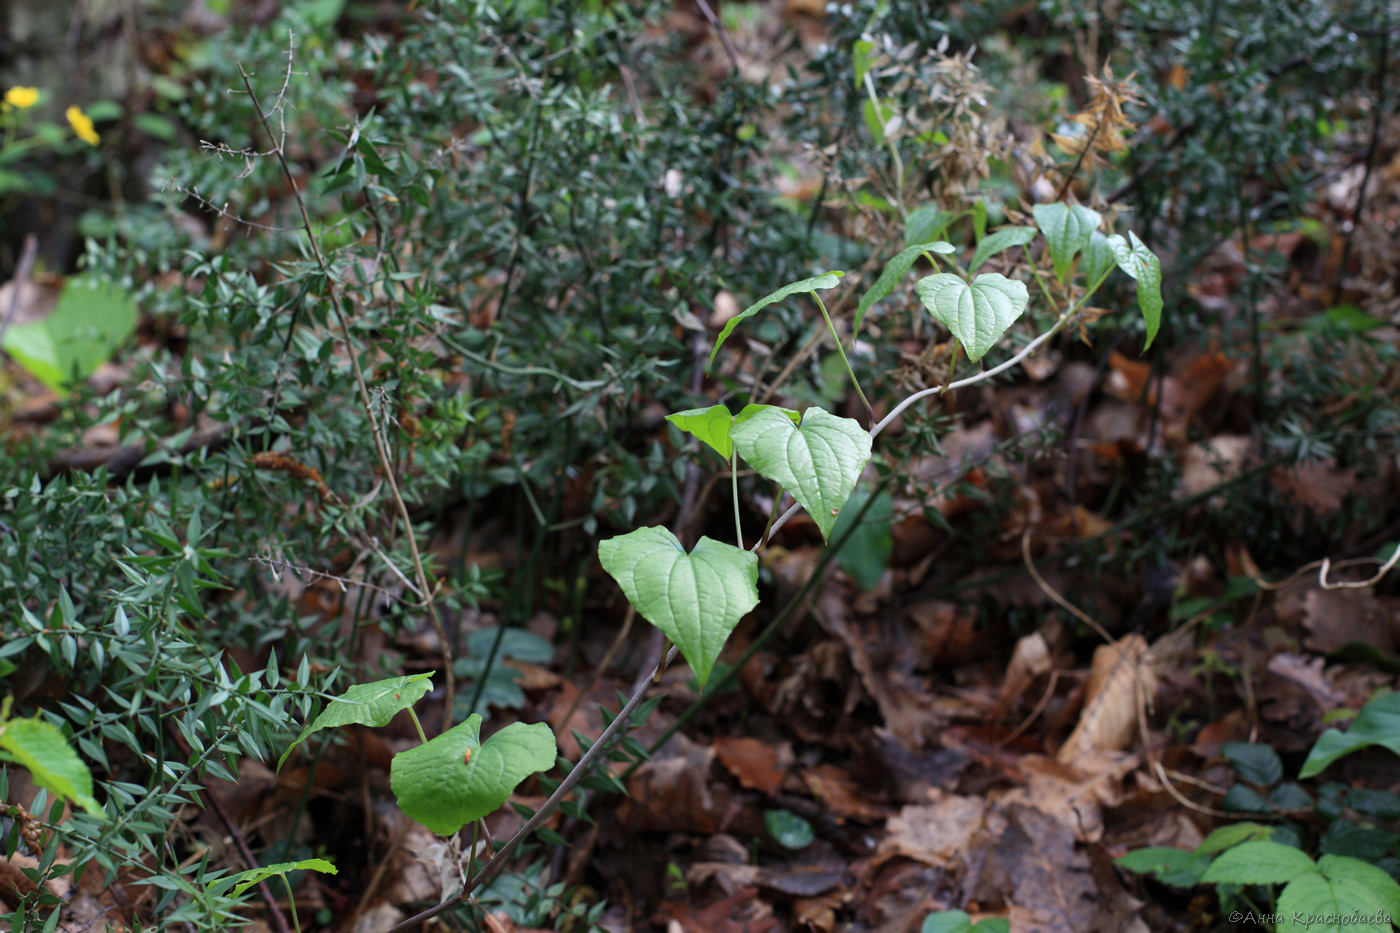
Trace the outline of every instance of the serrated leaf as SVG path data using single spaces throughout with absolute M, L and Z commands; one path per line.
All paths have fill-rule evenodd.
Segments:
M 930 204 L 921 206 L 910 212 L 905 224 L 905 241 L 906 246 L 934 241 L 942 238 L 947 228 L 959 215 Z
M 931 315 L 942 324 L 961 342 L 971 361 L 978 360 L 999 341 L 1006 331 L 1025 311 L 1029 296 L 1024 284 L 996 273 L 980 275 L 970 285 L 957 275 L 942 273 L 922 278 L 916 287 L 919 297 Z
M 752 316 L 764 308 L 794 294 L 809 292 L 819 289 L 829 289 L 836 286 L 844 272 L 838 271 L 831 271 L 818 276 L 807 278 L 787 285 L 767 295 L 730 319 L 725 325 L 717 338 L 707 365 L 707 369 L 712 365 L 720 348 L 739 322 Z
M 54 796 L 68 799 L 94 817 L 105 819 L 105 813 L 93 796 L 93 785 L 90 771 L 69 744 L 59 728 L 41 719 L 11 719 L 0 725 L 0 760 L 11 761 L 28 769 L 34 782 Z
M 853 330 L 858 331 L 865 314 L 872 305 L 886 297 L 891 293 L 898 282 L 908 271 L 922 252 L 933 252 L 944 253 L 953 251 L 952 245 L 942 241 L 932 241 L 909 246 L 896 255 L 887 263 L 876 281 L 861 298 L 854 316 Z
M 299 861 L 279 863 L 246 870 L 233 876 L 230 880 L 237 880 L 231 892 L 234 897 L 240 895 L 250 887 L 270 877 L 297 870 L 311 870 L 326 874 L 339 874 L 336 866 L 327 860 L 319 858 L 307 858 Z
M 815 406 L 804 411 L 800 425 L 795 426 L 785 417 L 773 412 L 762 412 L 730 433 L 739 455 L 762 475 L 780 484 L 807 510 L 826 540 L 871 456 L 871 439 L 855 420 L 835 416 Z
M 734 418 L 725 405 L 716 404 L 707 408 L 687 410 L 667 415 L 666 419 L 682 431 L 696 437 L 716 451 L 727 462 L 732 454 L 732 443 L 728 435 L 734 423 Z
M 469 823 L 498 810 L 526 776 L 553 768 L 558 750 L 553 732 L 545 723 L 511 723 L 484 742 L 480 741 L 481 716 L 473 713 L 466 721 L 423 744 L 399 753 L 391 762 L 391 787 L 402 810 L 409 817 L 439 835 L 451 835 Z
M 1270 841 L 1254 841 L 1243 843 L 1220 854 L 1200 878 L 1203 882 L 1215 884 L 1283 884 L 1308 875 L 1316 875 L 1318 870 L 1312 859 L 1298 849 Z
M 1169 847 L 1149 847 L 1129 852 L 1115 861 L 1116 865 L 1138 874 L 1151 874 L 1163 883 L 1176 888 L 1189 889 L 1200 883 L 1202 874 L 1211 863 L 1211 858 L 1207 855 Z
M 1144 351 L 1151 345 L 1159 329 L 1162 305 L 1161 290 L 1161 270 L 1159 258 L 1130 230 L 1128 241 L 1118 234 L 1107 238 L 1108 245 L 1119 268 L 1137 281 L 1137 300 L 1146 325 L 1146 339 Z
M 1277 901 L 1277 933 L 1355 933 L 1360 930 L 1369 933 L 1389 933 L 1393 928 L 1385 907 L 1385 901 L 1363 883 L 1351 877 L 1326 878 L 1320 875 L 1310 875 L 1299 878 L 1285 886 Z
M 383 727 L 399 712 L 412 706 L 431 689 L 430 677 L 436 672 L 431 672 L 395 677 L 369 683 L 350 686 L 340 697 L 334 698 L 312 723 L 307 725 L 278 760 L 278 771 L 294 748 L 312 734 L 323 729 L 355 724 Z
M 1089 243 L 1083 251 L 1081 266 L 1086 288 L 1092 288 L 1107 276 L 1116 264 L 1112 251 L 1109 247 L 1107 236 L 1095 229 L 1091 235 Z
M 1321 855 L 1318 861 L 1319 871 L 1329 879 L 1348 877 L 1359 882 L 1381 899 L 1385 911 L 1393 918 L 1400 918 L 1400 884 L 1386 871 L 1378 866 L 1356 858 L 1332 854 Z
M 739 620 L 757 605 L 757 557 L 750 552 L 703 536 L 689 555 L 669 529 L 646 526 L 599 543 L 599 558 L 605 570 L 617 581 L 638 613 L 668 636 L 685 657 L 703 687 L 724 644 Z M 755 418 L 772 417 L 791 426 L 789 419 L 778 411 L 760 412 Z
M 1273 785 L 1283 777 L 1283 764 L 1277 753 L 1270 745 L 1260 743 L 1227 742 L 1222 746 L 1221 753 L 1231 764 L 1242 779 L 1255 785 Z
M 136 305 L 130 294 L 118 285 L 91 277 L 67 279 L 51 314 L 43 319 L 11 326 L 4 332 L 3 343 L 5 351 L 52 390 L 62 392 L 75 380 L 85 380 L 124 343 L 135 329 L 137 315 Z
M 1070 266 L 1076 254 L 1089 246 L 1092 233 L 1100 226 L 1101 218 L 1098 213 L 1086 207 L 1059 202 L 1055 203 L 1035 205 L 1032 210 L 1037 225 L 1045 237 L 1056 277 L 1062 283 L 1066 280 Z
M 1027 226 L 1014 226 L 995 231 L 982 239 L 979 243 L 969 264 L 968 273 L 972 273 L 989 258 L 1015 246 L 1022 246 L 1030 242 L 1036 236 L 1036 228 Z

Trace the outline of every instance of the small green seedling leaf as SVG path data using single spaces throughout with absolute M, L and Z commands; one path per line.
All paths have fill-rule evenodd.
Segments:
M 464 722 L 421 745 L 399 753 L 391 762 L 391 787 L 402 810 L 409 817 L 439 835 L 449 836 L 469 823 L 498 810 L 526 776 L 553 768 L 558 749 L 553 732 L 545 723 L 511 723 L 484 742 L 480 742 L 481 715 L 473 714 Z
M 867 98 L 863 105 L 863 113 L 867 128 L 876 146 L 881 146 L 885 145 L 888 130 L 898 114 L 896 110 L 885 101 Z
M 65 391 L 74 381 L 86 379 L 127 340 L 135 328 L 137 313 L 135 302 L 127 291 L 116 284 L 90 277 L 79 277 L 66 282 L 52 312 L 43 319 L 12 326 L 5 331 L 3 341 L 4 350 L 48 387 L 59 392 Z
M 946 232 L 948 226 L 960 216 L 934 205 L 922 205 L 910 212 L 905 225 L 905 242 L 906 246 L 940 240 Z M 952 252 L 951 245 L 949 250 L 935 249 L 936 252 Z
M 920 255 L 925 252 L 946 254 L 954 251 L 954 246 L 944 241 L 930 241 L 906 247 L 886 264 L 880 276 L 861 298 L 854 317 L 853 330 L 858 332 L 864 316 L 870 307 L 890 294 L 898 282 L 908 271 Z
M 734 418 L 725 405 L 716 404 L 707 408 L 682 411 L 668 415 L 666 419 L 682 431 L 696 437 L 716 451 L 727 462 L 732 454 L 732 443 L 728 435 L 734 423 Z
M 1144 351 L 1151 345 L 1159 329 L 1162 306 L 1161 289 L 1161 270 L 1159 258 L 1130 230 L 1128 241 L 1118 234 L 1107 238 L 1108 245 L 1119 268 L 1137 281 L 1137 299 L 1146 327 L 1146 339 Z
M 1277 753 L 1269 744 L 1257 743 L 1229 742 L 1222 746 L 1221 753 L 1231 764 L 1242 779 L 1256 785 L 1273 785 L 1283 778 L 1283 764 Z
M 1089 242 L 1083 251 L 1081 267 L 1086 287 L 1092 289 L 1101 283 L 1116 265 L 1112 250 L 1109 247 L 1108 237 L 1095 229 L 1091 235 Z
M 399 712 L 412 706 L 432 688 L 430 679 L 434 672 L 425 673 L 395 677 L 366 684 L 353 685 L 340 696 L 332 700 L 314 721 L 307 725 L 278 760 L 278 771 L 294 748 L 312 734 L 323 729 L 355 724 L 383 727 Z
M 1241 822 L 1222 826 L 1211 832 L 1194 850 L 1197 854 L 1211 855 L 1247 841 L 1270 839 L 1273 834 L 1273 827 L 1253 822 Z
M 785 848 L 793 850 L 804 849 L 814 841 L 815 835 L 812 825 L 802 817 L 785 810 L 765 810 L 764 815 L 765 826 L 772 838 Z
M 838 271 L 831 271 L 818 276 L 807 278 L 787 285 L 767 295 L 730 319 L 722 329 L 716 341 L 707 365 L 707 369 L 712 365 L 720 348 L 739 322 L 752 316 L 767 306 L 782 300 L 794 294 L 809 292 L 819 289 L 829 289 L 836 286 L 844 272 Z
M 231 892 L 234 897 L 240 895 L 250 887 L 276 875 L 283 875 L 288 872 L 299 870 L 310 870 L 326 874 L 338 874 L 338 869 L 329 861 L 319 858 L 307 858 L 293 862 L 284 862 L 243 871 L 231 877 L 236 882 Z
M 0 760 L 11 761 L 28 769 L 35 783 L 57 797 L 65 798 L 95 817 L 105 820 L 105 812 L 93 796 L 93 785 L 90 771 L 70 746 L 59 728 L 41 719 L 9 719 L 0 725 Z
M 1326 730 L 1311 749 L 1299 775 L 1302 780 L 1316 775 L 1338 759 L 1368 746 L 1378 745 L 1400 755 L 1400 693 L 1393 692 L 1374 697 L 1364 706 L 1345 733 L 1335 729 Z
M 1076 254 L 1089 246 L 1092 234 L 1100 225 L 1102 217 L 1096 212 L 1084 206 L 1058 203 L 1035 205 L 1032 210 L 1037 225 L 1046 239 L 1048 249 L 1057 279 L 1063 283 L 1067 278 L 1071 264 Z
M 1313 860 L 1299 849 L 1271 841 L 1251 841 L 1232 848 L 1219 855 L 1201 877 L 1202 882 L 1214 884 L 1283 884 L 1310 874 L 1315 875 L 1319 872 Z
M 806 410 L 798 427 L 778 412 L 761 412 L 731 432 L 731 437 L 740 456 L 762 475 L 780 484 L 807 510 L 826 540 L 870 458 L 872 449 L 870 436 L 854 420 L 835 416 L 822 409 L 813 407 Z
M 970 285 L 959 276 L 943 273 L 925 277 L 918 282 L 917 290 L 921 300 L 931 315 L 948 329 L 962 344 L 970 360 L 975 362 L 994 346 L 1026 309 L 1029 297 L 1025 284 L 995 273 L 978 276 Z
M 1036 234 L 1036 228 L 1027 226 L 1015 226 L 1001 229 L 988 235 L 979 242 L 967 270 L 970 275 L 988 259 L 1008 249 L 1018 246 L 1023 246 L 1033 240 Z
M 599 556 L 604 569 L 617 581 L 636 611 L 674 642 L 692 668 L 701 687 L 705 684 L 724 643 L 740 619 L 758 604 L 756 554 L 703 536 L 689 555 L 669 529 L 646 526 L 599 543 Z M 761 411 L 750 423 L 769 416 L 789 425 L 791 421 L 778 410 Z
M 969 915 L 961 909 L 931 913 L 925 919 L 920 929 L 920 933 L 1010 933 L 1009 919 L 997 917 L 988 917 L 974 923 Z

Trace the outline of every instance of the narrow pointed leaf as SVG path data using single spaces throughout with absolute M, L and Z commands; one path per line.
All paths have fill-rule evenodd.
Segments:
M 1161 290 L 1161 270 L 1159 258 L 1130 230 L 1128 241 L 1118 234 L 1107 238 L 1109 247 L 1119 268 L 1136 280 L 1138 304 L 1146 325 L 1146 339 L 1144 351 L 1151 345 L 1159 329 L 1162 305 Z
M 250 887 L 273 876 L 296 870 L 311 870 L 326 874 L 338 874 L 338 870 L 333 863 L 321 858 L 307 858 L 299 861 L 279 863 L 246 870 L 233 876 L 230 880 L 237 880 L 231 892 L 234 897 L 240 895 Z
M 1070 266 L 1076 254 L 1088 246 L 1092 233 L 1100 226 L 1101 216 L 1096 212 L 1084 206 L 1058 203 L 1035 205 L 1032 210 L 1037 225 L 1045 237 L 1056 277 L 1061 283 L 1066 280 Z
M 667 415 L 666 419 L 682 431 L 697 438 L 712 448 L 725 460 L 729 460 L 732 453 L 732 443 L 729 438 L 729 432 L 735 421 L 726 406 L 717 404 L 708 408 L 688 410 Z
M 340 696 L 332 700 L 313 722 L 307 725 L 279 759 L 278 770 L 294 748 L 312 734 L 323 729 L 355 724 L 383 727 L 399 712 L 412 706 L 431 689 L 431 677 L 434 672 L 394 677 L 366 684 L 353 685 Z
M 767 295 L 730 319 L 724 326 L 715 342 L 707 367 L 712 366 L 715 358 L 720 348 L 739 322 L 752 316 L 764 308 L 797 293 L 810 292 L 819 289 L 829 289 L 835 287 L 844 272 L 832 271 L 820 275 L 789 284 Z
M 545 723 L 512 723 L 490 737 L 485 743 L 480 742 L 481 715 L 473 713 L 467 720 L 424 744 L 399 753 L 391 762 L 391 787 L 403 812 L 438 835 L 451 835 L 469 823 L 498 810 L 522 780 L 532 774 L 550 769 L 556 761 L 557 746 L 553 732 Z
M 731 437 L 740 456 L 761 474 L 783 486 L 812 516 L 824 538 L 828 538 L 838 515 L 847 502 L 871 454 L 871 439 L 855 420 L 835 416 L 819 408 L 808 408 L 798 427 L 779 413 L 764 411 L 731 432 Z
M 1036 228 L 1027 226 L 1014 226 L 995 231 L 982 239 L 976 249 L 968 267 L 968 274 L 973 273 L 988 259 L 1008 249 L 1029 243 L 1036 236 Z
M 599 543 L 599 558 L 605 570 L 617 581 L 638 613 L 668 636 L 685 657 L 703 687 L 724 644 L 738 621 L 758 604 L 756 554 L 703 536 L 689 555 L 669 529 L 646 526 Z M 761 411 L 753 420 L 770 417 L 791 425 L 791 421 L 779 410 Z
M 878 279 L 862 297 L 855 313 L 853 329 L 858 332 L 864 316 L 870 307 L 890 294 L 898 282 L 908 271 L 922 252 L 947 253 L 954 251 L 952 245 L 942 241 L 932 241 L 909 246 L 888 261 Z
M 926 277 L 917 284 L 917 291 L 927 310 L 961 342 L 971 361 L 977 361 L 1000 340 L 1007 330 L 1025 311 L 1029 296 L 1024 284 L 995 273 L 978 276 L 970 285 L 958 276 L 944 273 Z
M 93 816 L 105 819 L 105 813 L 94 797 L 91 773 L 69 744 L 59 728 L 41 719 L 10 719 L 0 726 L 0 760 L 10 760 L 28 769 L 35 783 L 57 797 L 66 798 Z

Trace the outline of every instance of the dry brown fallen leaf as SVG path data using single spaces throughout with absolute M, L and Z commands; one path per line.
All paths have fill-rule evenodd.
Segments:
M 787 771 L 794 759 L 791 747 L 787 742 L 773 743 L 750 737 L 722 737 L 713 739 L 713 746 L 720 763 L 745 787 L 772 796 L 779 792 Z
M 1156 679 L 1149 665 L 1144 662 L 1149 647 L 1143 637 L 1133 632 L 1113 645 L 1101 645 L 1096 649 L 1086 690 L 1083 710 L 1075 729 L 1056 755 L 1058 761 L 1070 763 L 1082 757 L 1093 758 L 1097 753 L 1121 750 L 1127 746 L 1137 728 L 1139 706 L 1148 702 L 1155 691 Z
M 969 850 L 971 840 L 982 825 L 987 803 L 982 797 L 962 796 L 932 789 L 930 804 L 913 804 L 906 806 L 888 821 L 886 837 L 881 841 L 874 860 L 875 864 L 894 857 L 904 857 L 937 867 L 945 867 L 962 858 Z

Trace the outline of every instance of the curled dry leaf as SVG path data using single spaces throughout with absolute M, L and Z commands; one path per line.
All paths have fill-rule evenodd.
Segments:
M 980 797 L 955 795 L 935 789 L 930 792 L 933 803 L 906 806 L 887 823 L 888 834 L 880 844 L 876 857 L 877 862 L 900 856 L 937 867 L 946 866 L 968 851 L 973 837 L 981 827 L 986 809 L 986 801 Z
M 1096 649 L 1085 696 L 1084 707 L 1077 725 L 1056 756 L 1059 761 L 1067 763 L 1102 752 L 1117 751 L 1127 746 L 1137 726 L 1139 704 L 1147 704 L 1156 688 L 1156 677 L 1144 661 L 1148 650 L 1146 640 L 1134 632 L 1113 645 L 1103 645 Z
M 1043 634 L 1038 631 L 1019 638 L 1013 653 L 999 694 L 996 708 L 999 716 L 1013 705 L 1038 677 L 1049 672 L 1052 667 L 1050 648 Z

